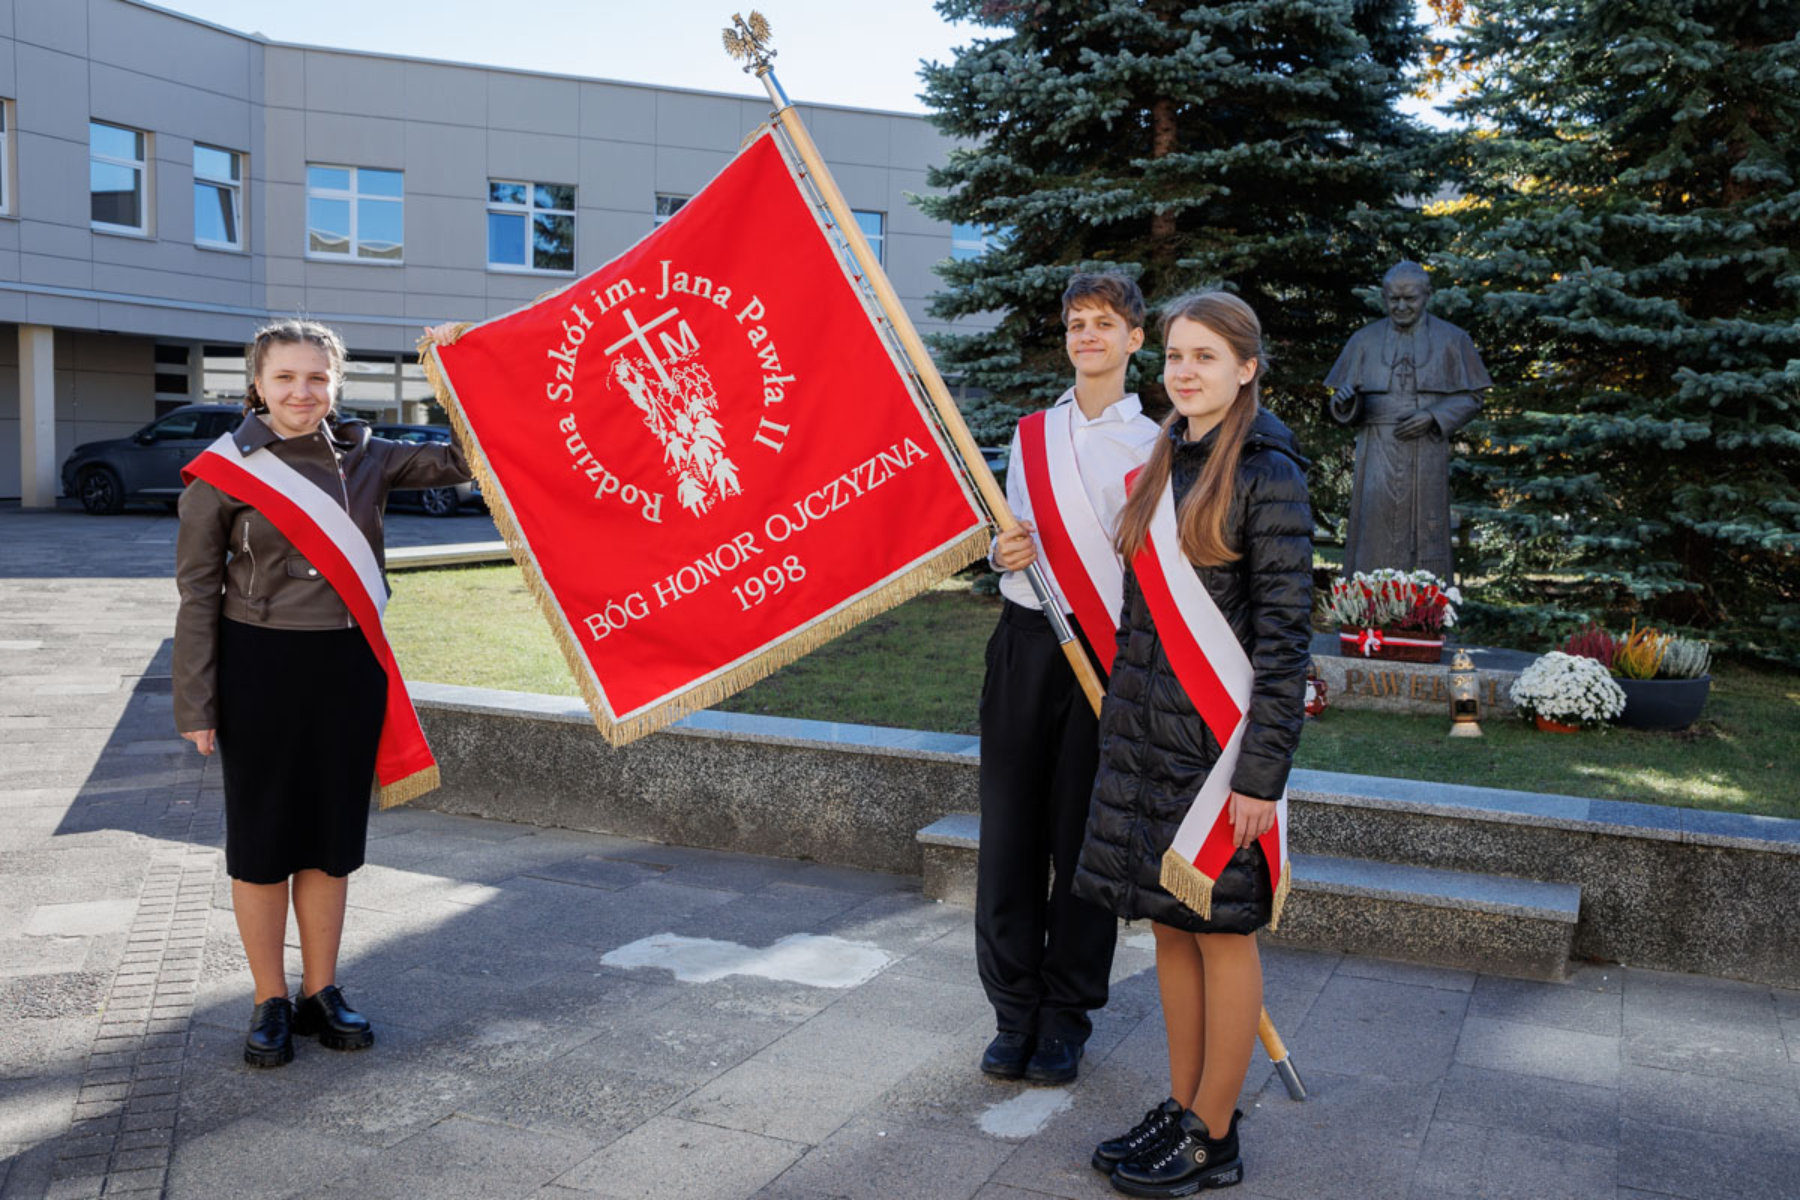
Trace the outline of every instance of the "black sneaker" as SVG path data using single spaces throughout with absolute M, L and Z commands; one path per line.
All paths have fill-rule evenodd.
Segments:
M 988 1045 L 981 1059 L 980 1068 L 986 1074 L 992 1077 L 1011 1080 L 1024 1076 L 1027 1062 L 1033 1053 L 1034 1041 L 1028 1034 L 1001 1030 Z
M 299 998 L 294 1010 L 294 1033 L 304 1036 L 318 1035 L 321 1045 L 330 1049 L 344 1051 L 361 1050 L 373 1044 L 374 1036 L 368 1019 L 349 1007 L 336 985 L 327 985 L 311 996 Z
M 286 996 L 278 996 L 264 1001 L 256 1005 L 244 1049 L 244 1061 L 251 1066 L 261 1068 L 272 1068 L 284 1065 L 293 1060 L 292 1027 L 294 1011 L 291 1001 Z
M 1084 1048 L 1081 1044 L 1057 1038 L 1042 1038 L 1038 1042 L 1025 1066 L 1024 1077 L 1028 1082 L 1047 1085 L 1071 1083 L 1077 1078 L 1079 1064 Z
M 1139 1156 L 1157 1147 L 1170 1136 L 1184 1111 L 1184 1106 L 1173 1097 L 1148 1112 L 1143 1120 L 1124 1134 L 1100 1143 L 1096 1148 L 1091 1159 L 1091 1166 L 1105 1174 L 1110 1174 L 1120 1163 Z
M 1109 1178 L 1115 1190 L 1130 1196 L 1152 1198 L 1187 1196 L 1205 1189 L 1231 1186 L 1242 1182 L 1243 1174 L 1237 1132 L 1241 1112 L 1235 1112 L 1225 1138 L 1211 1139 L 1205 1123 L 1190 1111 L 1183 1112 L 1168 1138 L 1159 1146 L 1119 1165 Z

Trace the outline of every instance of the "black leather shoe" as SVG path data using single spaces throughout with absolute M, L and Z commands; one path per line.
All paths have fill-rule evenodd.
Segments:
M 244 1061 L 253 1067 L 270 1068 L 281 1066 L 293 1060 L 292 1030 L 294 1011 L 291 1001 L 284 995 L 263 1001 L 256 1005 L 244 1049 Z
M 983 1054 L 980 1065 L 981 1071 L 992 1077 L 1004 1079 L 1019 1079 L 1025 1074 L 1027 1061 L 1032 1057 L 1034 1041 L 1029 1035 L 1017 1032 L 1001 1031 L 989 1044 Z
M 312 996 L 299 998 L 294 1011 L 294 1033 L 304 1036 L 318 1035 L 321 1045 L 332 1050 L 353 1051 L 369 1047 L 375 1041 L 372 1029 L 367 1019 L 349 1007 L 336 985 L 327 985 Z
M 1121 1136 L 1101 1142 L 1096 1148 L 1091 1159 L 1092 1167 L 1108 1175 L 1121 1163 L 1140 1156 L 1157 1147 L 1170 1136 L 1184 1111 L 1184 1106 L 1173 1097 L 1148 1112 L 1143 1120 Z
M 1186 1196 L 1207 1189 L 1232 1186 L 1242 1182 L 1243 1174 L 1237 1131 L 1241 1113 L 1235 1111 L 1225 1138 L 1211 1139 L 1205 1123 L 1189 1110 L 1181 1115 L 1170 1135 L 1161 1145 L 1119 1165 L 1110 1176 L 1113 1188 L 1129 1196 L 1155 1198 Z
M 1062 1084 L 1074 1081 L 1078 1073 L 1078 1065 L 1083 1053 L 1083 1045 L 1056 1038 L 1044 1038 L 1039 1040 L 1025 1067 L 1024 1078 L 1029 1082 L 1048 1085 Z

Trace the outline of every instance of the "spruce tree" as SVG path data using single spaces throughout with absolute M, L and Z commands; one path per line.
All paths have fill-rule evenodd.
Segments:
M 1323 418 L 1321 381 L 1346 337 L 1373 316 L 1355 289 L 1367 290 L 1398 257 L 1420 253 L 1404 236 L 1418 216 L 1396 206 L 1396 197 L 1422 193 L 1425 131 L 1395 111 L 1422 43 L 1411 0 L 1255 0 L 1199 6 L 1183 0 L 939 0 L 939 13 L 996 31 L 957 51 L 953 62 L 924 66 L 925 99 L 942 131 L 969 141 L 929 178 L 944 194 L 920 199 L 925 212 L 939 219 L 996 227 L 1001 235 L 981 258 L 941 265 L 947 287 L 933 300 L 933 314 L 948 318 L 998 311 L 1003 319 L 991 333 L 940 336 L 934 346 L 947 373 L 992 395 L 967 407 L 978 436 L 1003 444 L 1019 414 L 1055 400 L 1070 378 L 1059 321 L 1059 296 L 1072 269 L 1120 268 L 1136 276 L 1153 304 L 1193 287 L 1223 284 L 1246 298 L 1262 317 L 1274 366 L 1265 400 L 1298 428 L 1308 452 L 1321 460 L 1314 500 L 1327 513 L 1347 497 L 1348 438 Z M 1133 384 L 1153 401 L 1161 396 L 1155 344 L 1141 355 Z
M 1707 630 L 1726 645 L 1800 662 L 1800 139 L 1800 49 L 1793 4 L 1734 0 L 1480 0 L 1470 4 L 1469 57 L 1479 64 L 1474 88 L 1455 107 L 1474 123 L 1460 150 L 1469 190 L 1458 215 L 1464 228 L 1445 272 L 1461 286 L 1440 290 L 1440 312 L 1471 325 L 1495 379 L 1466 486 L 1509 599 L 1552 621 L 1604 614 Z

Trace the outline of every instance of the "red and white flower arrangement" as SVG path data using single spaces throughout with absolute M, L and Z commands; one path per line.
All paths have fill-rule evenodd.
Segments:
M 1334 580 L 1327 604 L 1328 616 L 1345 628 L 1378 629 L 1439 636 L 1456 622 L 1456 605 L 1462 600 L 1459 590 L 1426 570 L 1407 572 L 1394 569 L 1383 569 L 1372 572 L 1357 572 L 1348 579 Z

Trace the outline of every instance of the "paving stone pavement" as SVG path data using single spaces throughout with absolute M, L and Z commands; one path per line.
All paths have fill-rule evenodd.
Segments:
M 303 1041 L 290 1067 L 255 1072 L 240 1062 L 251 991 L 222 867 L 219 773 L 173 736 L 167 675 L 174 520 L 153 512 L 106 519 L 0 510 L 0 1197 L 307 1197 L 1032 1198 L 1112 1195 L 1086 1161 L 1093 1142 L 1132 1121 L 1167 1088 L 1148 934 L 1128 931 L 1079 1083 L 1056 1091 L 990 1082 L 973 1069 L 992 1022 L 976 980 L 969 912 L 924 901 L 914 879 L 397 809 L 372 818 L 369 864 L 352 879 L 341 981 L 379 1030 L 373 1050 L 340 1055 Z M 1331 954 L 1267 952 L 1267 999 L 1313 1094 L 1293 1104 L 1259 1055 L 1244 1092 L 1245 1199 L 1800 1197 L 1800 992 L 1590 964 L 1554 985 Z M 848 987 L 815 986 L 796 941 L 720 978 L 605 962 L 608 953 L 659 934 L 763 948 L 802 934 L 878 949 L 876 969 Z M 393 541 L 468 540 L 475 522 L 395 517 Z

